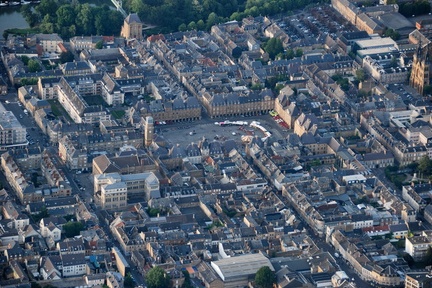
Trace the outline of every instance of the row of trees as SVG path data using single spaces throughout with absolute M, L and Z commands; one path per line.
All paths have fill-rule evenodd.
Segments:
M 144 22 L 155 24 L 159 26 L 158 32 L 164 33 L 179 30 L 195 29 L 200 30 L 208 30 L 215 24 L 230 20 L 240 20 L 248 16 L 273 15 L 290 11 L 302 8 L 310 4 L 315 4 L 318 2 L 330 2 L 327 0 L 318 1 L 310 0 L 124 0 L 124 7 L 129 11 L 137 13 Z
M 125 0 L 123 6 L 128 11 L 137 13 L 144 22 L 158 25 L 158 30 L 152 32 L 166 33 L 178 30 L 182 31 L 195 29 L 200 30 L 209 30 L 213 25 L 230 20 L 240 20 L 248 16 L 273 15 L 299 9 L 311 4 L 317 4 L 315 0 Z M 59 33 L 62 37 L 67 39 L 76 35 L 118 35 L 123 21 L 122 15 L 118 11 L 112 10 L 106 5 L 95 7 L 85 4 L 81 4 L 76 1 L 68 2 L 64 0 L 42 0 L 40 4 L 33 9 L 30 5 L 23 5 L 21 9 L 23 15 L 31 27 L 39 27 L 42 33 Z M 330 2 L 327 0 L 322 0 L 318 2 Z
M 403 2 L 399 4 L 399 12 L 406 17 L 410 17 L 414 15 L 415 16 L 427 14 L 431 11 L 431 6 L 429 2 L 430 1 L 424 0 L 422 1 Z
M 115 10 L 111 10 L 107 4 L 100 7 L 94 7 L 87 4 L 83 4 L 72 2 L 72 4 L 66 3 L 56 0 L 42 0 L 40 4 L 33 9 L 30 5 L 22 5 L 21 12 L 31 27 L 38 27 L 42 33 L 56 33 L 60 34 L 62 38 L 67 39 L 76 35 L 119 35 L 123 19 L 121 13 Z

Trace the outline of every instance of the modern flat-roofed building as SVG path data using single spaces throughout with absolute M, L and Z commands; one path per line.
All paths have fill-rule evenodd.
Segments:
M 253 279 L 256 273 L 260 268 L 264 266 L 268 266 L 274 272 L 274 268 L 273 266 L 267 257 L 260 253 L 255 254 L 249 254 L 227 258 L 216 261 L 211 261 L 211 266 L 219 276 L 224 282 L 224 287 L 243 287 L 248 285 L 249 280 Z
M 161 197 L 160 194 L 159 180 L 153 172 L 147 172 L 145 173 L 141 173 L 122 175 L 118 173 L 111 173 L 94 175 L 94 191 L 96 200 L 99 201 L 102 207 L 108 207 L 105 209 L 111 209 L 124 207 L 127 200 L 127 198 L 136 197 L 144 198 L 148 200 Z M 116 200 L 115 205 L 113 200 Z
M 118 209 L 126 207 L 127 203 L 127 187 L 125 182 L 114 183 L 105 185 L 101 187 L 101 204 L 103 209 Z
M 26 135 L 26 130 L 19 122 L 15 116 L 11 111 L 6 110 L 2 104 L 0 104 L 0 150 L 4 151 L 10 148 L 16 147 L 17 148 L 27 146 Z

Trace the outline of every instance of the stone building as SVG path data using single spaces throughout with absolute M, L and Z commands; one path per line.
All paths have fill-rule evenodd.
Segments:
M 131 14 L 130 14 L 125 18 L 124 23 L 121 30 L 121 36 L 127 38 L 127 39 L 134 38 L 141 40 L 143 39 L 142 29 L 143 27 L 141 20 L 140 20 L 138 15 L 134 13 L 133 13 Z
M 429 53 L 429 45 L 422 46 L 420 42 L 418 48 L 416 51 L 413 58 L 412 69 L 410 80 L 410 86 L 417 90 L 418 94 L 424 94 L 424 87 L 430 85 L 430 75 L 429 70 L 430 62 L 428 57 Z

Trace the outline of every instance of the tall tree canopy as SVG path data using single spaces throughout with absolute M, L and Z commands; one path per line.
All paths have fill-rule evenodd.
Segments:
M 281 40 L 278 38 L 272 38 L 267 41 L 267 42 L 263 47 L 264 50 L 268 53 L 270 58 L 274 60 L 276 56 L 277 55 L 284 52 L 284 49 Z
M 255 283 L 258 287 L 263 288 L 272 288 L 274 283 L 276 283 L 276 277 L 274 272 L 267 266 L 262 266 L 257 272 L 255 276 Z
M 151 288 L 164 288 L 169 287 L 170 282 L 170 278 L 165 271 L 161 268 L 157 266 L 155 267 L 154 267 L 147 273 L 146 278 L 146 282 L 148 287 Z
M 182 28 L 203 30 L 210 29 L 212 25 L 232 19 L 239 20 L 249 16 L 273 15 L 303 8 L 310 4 L 316 4 L 317 0 L 194 0 L 123 0 L 123 6 L 126 11 L 137 13 L 143 22 L 157 25 L 157 31 L 151 32 L 164 33 L 175 31 Z M 78 35 L 102 34 L 107 35 L 118 35 L 123 21 L 120 12 L 102 7 L 93 7 L 88 4 L 81 4 L 76 1 L 68 2 L 64 0 L 41 0 L 41 3 L 33 9 L 23 8 L 24 16 L 32 27 L 40 24 L 44 32 L 53 31 L 66 38 Z M 327 0 L 319 0 L 319 2 L 330 2 Z
M 27 21 L 31 27 L 39 26 L 42 33 L 59 33 L 62 38 L 67 39 L 76 35 L 119 35 L 123 22 L 123 18 L 120 12 L 111 9 L 106 4 L 97 7 L 93 7 L 88 4 L 80 4 L 76 2 L 67 3 L 54 0 L 42 0 L 40 4 L 36 6 L 34 10 L 26 8 L 22 8 L 23 14 Z M 29 7 L 28 4 L 22 7 Z

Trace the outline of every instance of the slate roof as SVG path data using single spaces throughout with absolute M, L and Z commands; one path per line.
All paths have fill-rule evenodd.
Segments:
M 139 17 L 136 13 L 132 13 L 130 14 L 126 17 L 124 21 L 129 24 L 134 23 L 140 23 L 140 24 L 142 23 Z

